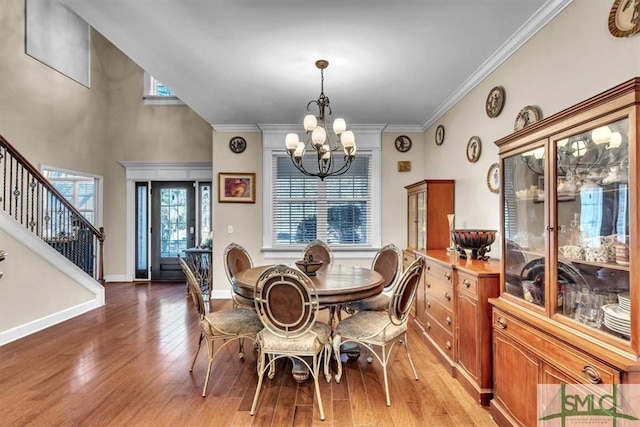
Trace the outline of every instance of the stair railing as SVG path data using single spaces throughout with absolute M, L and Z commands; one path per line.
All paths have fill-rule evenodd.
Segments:
M 103 247 L 105 236 L 104 227 L 96 228 L 45 178 L 43 174 L 12 146 L 4 137 L 0 134 L 0 205 L 6 213 L 55 249 L 96 280 L 104 281 Z

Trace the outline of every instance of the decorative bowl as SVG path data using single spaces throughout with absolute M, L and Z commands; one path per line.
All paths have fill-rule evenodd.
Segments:
M 471 258 L 474 259 L 485 260 L 489 259 L 489 255 L 484 255 L 491 250 L 490 246 L 495 240 L 497 230 L 484 230 L 460 229 L 451 231 L 451 236 L 457 250 L 459 258 L 463 259 L 467 259 L 467 249 L 471 251 Z
M 298 268 L 308 276 L 315 276 L 317 271 L 323 264 L 322 260 L 313 261 L 303 260 L 299 260 L 295 262 L 295 263 Z

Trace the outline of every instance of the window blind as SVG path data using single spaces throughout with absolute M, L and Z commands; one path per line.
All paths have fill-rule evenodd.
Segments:
M 365 152 L 359 152 L 349 169 L 344 175 L 328 177 L 323 182 L 318 178 L 303 175 L 293 164 L 288 155 L 274 154 L 272 160 L 273 186 L 272 239 L 276 246 L 304 245 L 315 239 L 320 239 L 332 245 L 359 246 L 371 246 L 372 210 L 372 155 Z M 304 159 L 304 165 L 308 171 L 318 167 L 314 158 Z M 339 156 L 334 159 L 336 169 L 344 165 L 344 159 Z

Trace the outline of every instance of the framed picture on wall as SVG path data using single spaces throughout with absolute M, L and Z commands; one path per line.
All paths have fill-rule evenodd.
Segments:
M 255 179 L 256 173 L 232 173 L 222 172 L 218 174 L 219 184 L 219 202 L 224 203 L 255 203 L 255 186 L 256 188 Z

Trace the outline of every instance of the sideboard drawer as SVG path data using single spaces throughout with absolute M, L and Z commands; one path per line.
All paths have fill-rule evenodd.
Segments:
M 429 276 L 425 276 L 426 297 L 429 298 L 429 297 L 433 299 L 452 312 L 453 312 L 453 290 L 452 286 L 446 283 Z
M 446 308 L 436 301 L 432 299 L 427 295 L 425 302 L 425 310 L 427 315 L 437 322 L 446 329 L 448 333 L 453 334 L 453 315 L 452 311 Z
M 459 271 L 457 273 L 457 282 L 458 290 L 460 290 L 471 293 L 477 296 L 477 291 L 478 281 L 476 277 L 471 275 L 466 274 Z
M 449 359 L 454 360 L 454 341 L 452 335 L 446 330 L 434 319 L 431 316 L 427 315 L 425 325 L 425 332 L 435 344 Z
M 568 345 L 536 329 L 505 313 L 494 310 L 493 317 L 493 324 L 495 329 L 516 340 L 533 352 L 538 354 L 547 363 L 553 366 L 582 383 L 589 384 L 609 384 L 620 383 L 621 375 L 619 371 Z M 540 353 L 540 349 L 545 349 L 544 353 Z
M 430 259 L 426 258 L 425 270 L 425 274 L 448 283 L 451 283 L 452 279 L 452 271 L 450 267 L 434 262 Z

